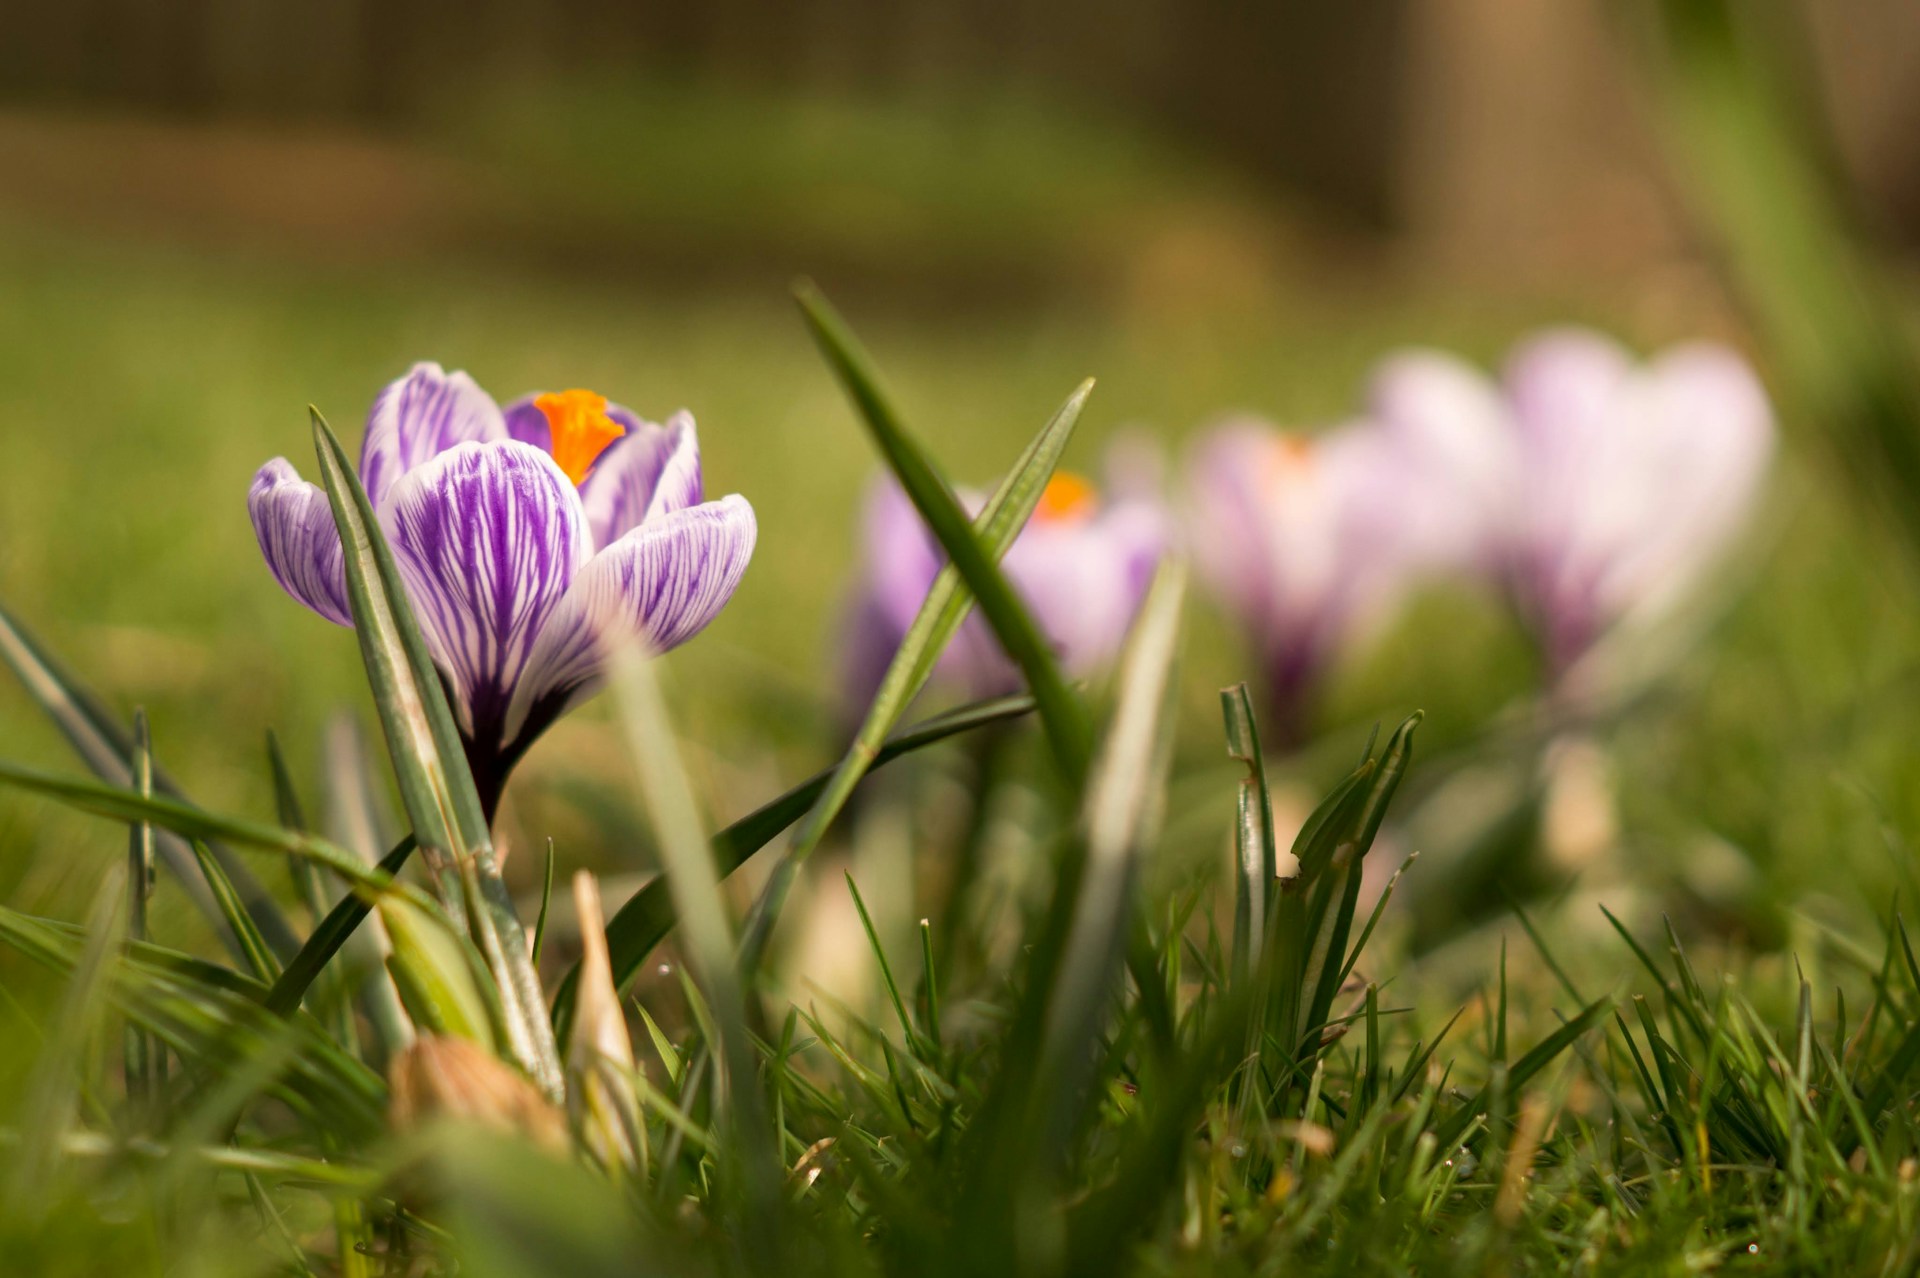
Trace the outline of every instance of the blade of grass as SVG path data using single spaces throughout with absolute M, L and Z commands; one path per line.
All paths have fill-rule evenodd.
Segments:
M 159 794 L 151 797 L 86 779 L 56 776 L 0 760 L 0 785 L 8 785 L 47 797 L 82 811 L 128 823 L 146 821 L 190 839 L 220 839 L 239 846 L 306 858 L 339 874 L 355 886 L 375 892 L 386 890 L 412 891 L 371 872 L 351 853 L 319 837 L 252 821 L 214 814 Z
M 1081 1113 L 1077 1102 L 1096 1056 L 1088 1050 L 1108 1009 L 1114 970 L 1124 955 L 1131 920 L 1131 898 L 1140 859 L 1157 826 L 1171 749 L 1171 701 L 1185 587 L 1184 567 L 1170 560 L 1158 570 L 1141 607 L 1117 674 L 1116 709 L 1087 789 L 1083 815 L 1086 854 L 1057 971 L 1048 996 L 1033 1097 L 1042 1103 L 1032 1131 L 1043 1133 L 1038 1164 L 1045 1167 L 1068 1138 Z
M 874 374 L 873 363 L 840 317 L 813 286 L 803 283 L 794 291 L 813 336 L 857 408 L 888 465 L 965 582 L 1001 646 L 1025 678 L 1058 763 L 1076 793 L 1085 785 L 1091 758 L 1092 730 L 1086 707 L 1068 684 L 1031 616 L 974 533 L 954 493 L 910 434 Z
M 950 563 L 940 571 L 891 661 L 858 731 L 749 913 L 743 932 L 742 969 L 751 972 L 758 963 L 799 867 L 816 848 L 866 772 L 876 765 L 886 737 L 930 678 L 939 657 L 973 606 L 957 567 Z M 996 562 L 1009 550 L 1040 500 L 1092 389 L 1091 380 L 1079 386 L 1025 450 L 1018 462 L 990 497 L 973 525 L 985 553 Z
M 1277 860 L 1270 799 L 1250 694 L 1244 682 L 1220 691 L 1228 754 L 1243 764 L 1248 773 L 1240 782 L 1235 830 L 1236 866 L 1235 928 L 1233 942 L 1234 971 L 1238 980 L 1247 980 L 1259 956 L 1264 953 L 1270 896 L 1276 884 Z
M 139 822 L 130 827 L 127 875 L 127 902 L 126 933 L 131 947 L 147 942 L 148 901 L 154 882 L 154 832 L 151 823 Z M 123 1067 L 127 1097 L 142 1125 L 153 1117 L 147 1112 L 158 1092 L 156 1046 L 143 1028 L 129 1021 L 124 1030 L 125 1043 Z M 144 797 L 152 796 L 152 771 L 149 727 L 144 711 L 136 709 L 134 720 L 132 771 L 134 787 Z
M 59 661 L 4 607 L 0 604 L 0 654 L 28 692 L 68 740 L 84 763 L 102 780 L 121 787 L 132 784 L 133 744 L 120 724 L 93 693 Z M 297 937 L 272 898 L 244 864 L 216 842 L 213 851 L 243 899 L 250 917 L 278 954 L 289 955 L 299 946 Z M 197 861 L 187 843 L 168 834 L 156 835 L 156 850 L 237 960 L 245 960 L 238 937 L 227 930 L 209 887 L 199 876 Z M 153 790 L 186 802 L 186 795 L 160 770 L 154 770 Z
M 269 730 L 266 736 L 266 748 L 274 786 L 277 820 L 284 828 L 304 831 L 310 828 L 276 734 Z M 289 871 L 302 902 L 308 909 L 315 924 L 326 914 L 325 895 L 311 864 L 296 857 L 289 859 Z
M 318 923 L 307 942 L 273 983 L 264 1001 L 269 1009 L 281 1015 L 289 1015 L 300 1006 L 308 988 L 373 909 L 372 901 L 350 892 Z M 378 869 L 387 875 L 397 875 L 415 850 L 415 839 L 409 834 L 379 864 Z
M 781 1169 L 772 1143 L 746 1018 L 746 1005 L 734 965 L 734 945 L 708 840 L 702 833 L 696 801 L 661 699 L 654 665 L 645 655 L 630 649 L 613 657 L 609 683 L 634 762 L 644 803 L 654 829 L 665 874 L 683 930 L 685 952 L 715 1025 L 716 1101 L 734 1143 L 734 1159 L 721 1161 L 719 1172 L 739 1196 L 748 1237 L 743 1240 L 749 1253 L 768 1263 L 780 1254 L 777 1231 Z
M 653 948 L 671 931 L 677 920 L 674 899 L 664 875 L 651 881 L 621 907 L 607 925 L 607 941 L 616 989 L 625 991 Z M 834 769 L 819 773 L 717 832 L 709 844 L 715 871 L 724 878 L 810 809 L 834 778 Z M 888 740 L 875 755 L 868 772 L 904 755 L 972 729 L 1002 723 L 1030 712 L 1033 702 L 1026 696 L 1014 696 L 979 702 L 930 718 Z M 565 975 L 554 998 L 553 1017 L 556 1030 L 563 1038 L 570 1029 L 578 964 Z
M 86 1049 L 103 1011 L 116 934 L 120 929 L 117 915 L 124 886 L 117 866 L 103 881 L 90 912 L 83 945 L 73 963 L 69 986 L 52 1029 L 34 1060 L 21 1107 L 22 1135 L 8 1169 L 7 1200 L 17 1218 L 33 1219 L 55 1176 L 59 1141 L 77 1117 L 80 1093 L 90 1072 Z
M 1477 1121 L 1486 1114 L 1498 1089 L 1510 1095 L 1522 1087 L 1611 1011 L 1614 1001 L 1610 998 L 1603 998 L 1592 1003 L 1503 1071 L 1496 1066 L 1496 1077 L 1505 1080 L 1499 1089 L 1492 1082 L 1471 1101 L 1461 1107 L 1435 1130 L 1435 1139 L 1442 1149 L 1448 1149 L 1458 1142 Z

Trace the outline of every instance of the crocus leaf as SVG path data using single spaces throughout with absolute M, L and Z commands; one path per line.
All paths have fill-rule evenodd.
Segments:
M 939 657 L 966 617 L 973 603 L 956 567 L 950 563 L 940 571 L 892 659 L 853 741 L 754 903 L 743 929 L 742 966 L 755 967 L 800 866 L 817 846 L 876 757 L 886 737 L 931 676 Z M 1093 384 L 1090 380 L 1078 387 L 1031 443 L 989 499 L 973 526 L 987 555 L 997 561 L 1009 550 L 1037 505 L 1072 434 Z
M 628 900 L 608 922 L 606 934 L 615 987 L 624 993 L 654 947 L 674 928 L 678 916 L 665 879 L 658 876 Z M 717 832 L 708 843 L 716 871 L 724 878 L 809 810 L 833 779 L 834 770 L 820 772 Z M 901 756 L 969 730 L 1014 719 L 1033 710 L 1031 697 L 1018 695 L 977 702 L 928 719 L 888 740 L 876 753 L 868 770 L 884 765 Z M 565 975 L 554 998 L 553 1015 L 556 1032 L 564 1039 L 571 1027 L 578 974 L 578 964 Z
M 1084 785 L 1091 756 L 1092 729 L 1087 709 L 1065 679 L 1057 661 L 1026 608 L 974 532 L 958 499 L 919 444 L 911 437 L 873 370 L 872 361 L 836 312 L 813 286 L 803 284 L 795 292 L 809 327 L 897 479 L 971 591 L 996 638 L 1026 680 L 1059 765 L 1076 791 Z
M 316 409 L 310 413 L 321 471 L 343 545 L 348 594 L 362 655 L 404 802 L 417 839 L 432 861 L 442 854 L 450 858 L 462 897 L 468 896 L 468 925 L 498 984 L 511 1053 L 550 1097 L 558 1100 L 564 1082 L 539 980 L 530 961 L 523 930 L 495 861 L 486 818 L 445 693 L 407 598 L 403 581 L 368 498 L 340 442 Z
M 467 941 L 443 920 L 397 897 L 382 898 L 378 907 L 393 947 L 386 961 L 411 1016 L 423 1031 L 465 1038 L 491 1050 L 495 1047 L 494 1024 L 502 1012 L 487 995 L 488 982 L 475 978 L 480 966 Z
M 96 695 L 54 656 L 4 606 L 0 604 L 0 654 L 29 693 L 70 742 L 85 764 L 107 783 L 124 786 L 132 783 L 133 741 Z M 217 842 L 210 845 L 260 932 L 279 955 L 292 954 L 299 941 L 274 900 L 248 868 Z M 164 833 L 157 836 L 155 849 L 237 960 L 245 959 L 239 937 L 227 929 L 211 891 L 200 875 L 196 859 L 185 841 Z M 163 771 L 155 769 L 152 788 L 161 794 L 186 801 L 186 796 Z

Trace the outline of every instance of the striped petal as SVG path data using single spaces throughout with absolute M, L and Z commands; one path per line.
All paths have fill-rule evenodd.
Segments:
M 292 465 L 283 458 L 274 458 L 259 470 L 249 491 L 248 507 L 261 551 L 276 579 L 288 594 L 323 617 L 340 625 L 352 625 L 344 572 L 343 550 L 328 498 L 321 487 L 301 480 Z
M 608 546 L 647 519 L 699 504 L 702 496 L 701 464 L 694 419 L 684 411 L 674 414 L 664 426 L 644 420 L 624 406 L 610 403 L 606 411 L 627 433 L 607 447 L 580 488 L 596 547 Z M 503 413 L 510 436 L 544 449 L 551 449 L 551 431 L 544 415 L 535 405 L 538 392 L 512 403 Z
M 517 441 L 460 444 L 408 472 L 393 488 L 386 522 L 412 601 L 433 654 L 454 687 L 461 726 L 472 741 L 502 745 L 501 725 L 539 637 L 589 555 L 589 534 L 576 490 L 545 451 Z
M 437 363 L 422 362 L 381 391 L 370 412 L 360 460 L 361 479 L 375 510 L 383 510 L 400 477 L 460 443 L 508 439 L 506 425 L 494 400 L 463 372 L 446 373 Z
M 740 496 L 732 495 L 644 522 L 587 561 L 541 634 L 507 715 L 504 738 L 510 744 L 530 729 L 536 731 L 595 685 L 610 645 L 641 640 L 660 653 L 687 641 L 710 623 L 731 597 L 751 559 L 757 528 L 751 506 Z
M 580 489 L 597 547 L 608 547 L 642 523 L 699 504 L 703 495 L 700 456 L 694 421 L 688 413 L 678 412 L 663 426 L 643 421 L 629 428 L 629 433 L 610 447 Z

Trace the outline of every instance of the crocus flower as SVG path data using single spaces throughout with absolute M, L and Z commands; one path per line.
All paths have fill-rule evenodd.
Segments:
M 1061 471 L 1050 480 L 1032 516 L 1000 564 L 1069 677 L 1092 677 L 1114 661 L 1169 536 L 1159 503 L 1123 483 L 1109 501 L 1083 476 Z M 852 700 L 862 705 L 872 696 L 946 558 L 904 492 L 889 479 L 876 484 L 867 501 L 863 530 L 864 565 L 844 644 L 846 684 Z M 935 679 L 977 698 L 1017 691 L 1023 682 L 982 617 L 975 614 L 962 625 L 936 665 Z M 976 512 L 985 500 L 978 493 L 962 492 L 963 505 Z
M 1581 662 L 1610 633 L 1651 624 L 1684 600 L 1743 527 L 1760 493 L 1773 447 L 1773 420 L 1765 392 L 1746 362 L 1727 348 L 1703 343 L 1677 347 L 1643 363 L 1603 335 L 1571 328 L 1544 333 L 1515 349 L 1498 384 L 1450 356 L 1418 351 L 1384 363 L 1376 382 L 1376 411 L 1403 425 L 1447 421 L 1459 436 L 1479 439 L 1479 472 L 1493 477 L 1498 497 L 1484 504 L 1483 560 L 1508 589 L 1556 681 Z
M 465 374 L 423 362 L 382 391 L 369 414 L 359 474 L 404 578 L 410 603 L 445 682 L 481 795 L 490 815 L 513 764 L 537 735 L 596 687 L 609 641 L 637 637 L 658 652 L 671 649 L 705 628 L 732 595 L 751 556 L 757 530 L 751 506 L 736 494 L 705 503 L 694 421 L 684 412 L 657 426 L 587 390 L 527 396 L 503 410 Z M 333 623 L 351 625 L 342 548 L 326 494 L 279 457 L 259 469 L 249 494 L 249 509 L 262 552 L 283 589 Z
M 1305 732 L 1315 696 L 1334 656 L 1375 629 L 1423 571 L 1467 553 L 1471 544 L 1452 503 L 1437 499 L 1422 477 L 1453 472 L 1464 455 L 1448 431 L 1429 432 L 1423 422 L 1402 431 L 1361 419 L 1315 435 L 1284 431 L 1253 418 L 1238 418 L 1214 428 L 1198 444 L 1189 464 L 1186 521 L 1197 568 L 1249 636 L 1262 667 L 1273 732 L 1282 746 L 1298 744 Z

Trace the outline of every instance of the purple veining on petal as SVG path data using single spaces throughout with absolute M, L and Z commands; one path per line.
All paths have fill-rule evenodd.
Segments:
M 609 448 L 580 490 L 597 546 L 607 547 L 645 521 L 701 502 L 701 472 L 697 438 L 691 416 L 679 412 L 664 426 L 641 421 Z
M 401 476 L 457 445 L 466 442 L 498 441 L 508 438 L 506 425 L 494 400 L 464 372 L 446 373 L 437 363 L 422 362 L 381 391 L 370 412 L 361 454 L 360 471 L 362 483 L 376 509 L 382 509 Z
M 693 637 L 715 618 L 734 593 L 751 559 L 757 528 L 752 508 L 743 497 L 732 495 L 643 523 L 591 558 L 579 571 L 570 590 L 541 633 L 506 718 L 505 737 L 509 742 L 519 736 L 535 706 L 553 699 L 574 700 L 597 684 L 609 645 L 643 640 L 654 652 L 666 652 Z
M 328 498 L 319 486 L 301 480 L 292 465 L 283 458 L 274 458 L 259 470 L 249 491 L 248 506 L 260 548 L 271 571 L 288 594 L 323 617 L 338 624 L 352 626 L 344 569 L 344 554 Z
M 407 474 L 394 489 L 387 528 L 428 642 L 455 690 L 463 729 L 475 740 L 505 745 L 501 725 L 537 640 L 589 554 L 586 522 L 575 489 L 546 453 L 518 441 L 461 444 Z

